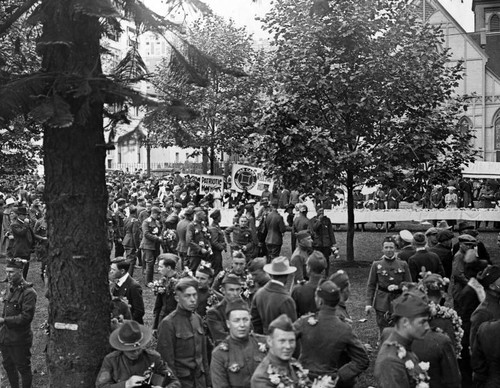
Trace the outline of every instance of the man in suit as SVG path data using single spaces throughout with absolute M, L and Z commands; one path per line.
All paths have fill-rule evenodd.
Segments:
M 10 231 L 8 237 L 11 240 L 8 248 L 8 252 L 11 257 L 20 258 L 27 261 L 23 269 L 23 277 L 26 281 L 29 268 L 29 263 L 34 241 L 34 235 L 30 225 L 27 209 L 24 207 L 13 208 L 15 216 L 10 226 Z
M 258 290 L 253 298 L 251 312 L 254 331 L 259 334 L 267 334 L 269 325 L 273 320 L 282 314 L 286 314 L 293 321 L 297 320 L 297 315 L 295 303 L 285 287 L 288 276 L 296 271 L 296 267 L 290 266 L 288 258 L 281 256 L 274 259 L 271 263 L 264 266 L 264 271 L 271 276 L 271 280 L 263 287 Z
M 145 311 L 142 293 L 142 289 L 139 283 L 128 274 L 130 263 L 122 257 L 119 257 L 114 259 L 111 263 L 109 278 L 112 282 L 111 292 L 113 296 L 126 298 L 131 308 L 132 319 L 141 324 L 143 324 L 143 318 Z
M 408 263 L 412 280 L 417 281 L 423 276 L 420 275 L 423 267 L 427 273 L 427 271 L 438 274 L 445 277 L 443 265 L 437 254 L 430 252 L 426 249 L 426 238 L 424 234 L 420 232 L 416 232 L 413 237 L 413 244 L 416 250 L 415 254 L 409 258 Z
M 278 202 L 274 198 L 271 202 L 271 211 L 266 218 L 265 223 L 267 231 L 267 235 L 265 241 L 268 253 L 268 261 L 271 261 L 275 257 L 279 256 L 281 249 L 283 241 L 283 235 L 286 230 L 286 228 L 283 217 L 277 212 Z
M 222 292 L 224 296 L 223 300 L 213 307 L 208 310 L 206 319 L 212 340 L 216 344 L 225 339 L 229 333 L 229 330 L 227 324 L 227 317 L 225 311 L 228 304 L 229 303 L 239 299 L 241 294 L 242 284 L 241 280 L 237 275 L 229 274 L 224 277 L 222 284 Z

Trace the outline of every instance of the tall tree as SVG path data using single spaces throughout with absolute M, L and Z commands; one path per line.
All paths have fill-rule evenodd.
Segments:
M 216 152 L 238 152 L 241 145 L 241 138 L 247 132 L 248 120 L 255 105 L 258 89 L 258 70 L 256 66 L 259 57 L 252 47 L 252 39 L 245 29 L 236 26 L 232 20 L 228 21 L 219 16 L 213 15 L 197 20 L 189 29 L 187 40 L 194 46 L 187 46 L 186 56 L 200 49 L 212 61 L 198 61 L 195 66 L 201 75 L 201 79 L 194 78 L 192 73 L 185 71 L 185 67 L 179 68 L 180 63 L 178 53 L 174 50 L 171 58 L 167 58 L 158 69 L 154 83 L 165 102 L 160 108 L 150 112 L 145 123 L 161 145 L 176 144 L 183 147 L 193 147 L 202 149 L 204 156 L 210 160 L 210 169 L 213 174 L 216 158 Z M 186 106 L 177 106 L 177 110 L 171 107 L 181 98 Z
M 347 258 L 354 261 L 354 206 L 352 193 L 355 186 L 383 175 L 389 178 L 403 168 L 412 168 L 421 163 L 440 163 L 446 159 L 453 159 L 453 171 L 458 172 L 459 162 L 471 160 L 473 152 L 470 143 L 472 134 L 461 132 L 457 125 L 457 119 L 463 107 L 463 101 L 451 99 L 462 73 L 460 64 L 450 64 L 448 51 L 442 49 L 443 38 L 440 29 L 420 21 L 409 2 L 394 0 L 324 1 L 300 0 L 277 0 L 265 19 L 266 28 L 274 35 L 274 56 L 271 63 L 273 92 L 258 113 L 257 132 L 250 143 L 250 151 L 255 150 L 253 159 L 276 175 L 284 177 L 292 184 L 311 189 L 326 180 L 344 186 L 347 192 L 348 229 L 347 236 Z
M 41 34 L 37 40 L 37 49 L 41 59 L 41 66 L 35 71 L 13 76 L 0 85 L 0 122 L 4 127 L 24 115 L 41 123 L 43 127 L 43 145 L 45 172 L 45 189 L 44 198 L 47 205 L 47 216 L 49 243 L 48 274 L 49 322 L 50 330 L 48 339 L 47 354 L 50 387 L 93 387 L 102 360 L 108 350 L 108 338 L 110 327 L 110 300 L 108 284 L 109 250 L 107 245 L 106 213 L 108 198 L 105 182 L 105 157 L 108 146 L 105 142 L 103 131 L 103 114 L 113 114 L 106 104 L 123 103 L 127 99 L 140 100 L 140 96 L 124 86 L 125 80 L 102 74 L 100 38 L 109 30 L 119 31 L 119 18 L 125 17 L 158 31 L 175 28 L 172 24 L 150 11 L 139 0 L 72 0 L 41 0 L 16 4 L 8 11 L 11 16 L 0 22 L 0 34 L 6 32 L 28 9 L 30 22 L 41 27 Z M 29 3 L 38 3 L 33 13 L 25 6 Z

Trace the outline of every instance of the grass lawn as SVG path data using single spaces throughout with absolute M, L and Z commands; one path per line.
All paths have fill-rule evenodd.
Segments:
M 368 321 L 364 323 L 358 321 L 365 317 L 364 311 L 365 301 L 365 288 L 371 262 L 381 256 L 381 243 L 386 233 L 375 229 L 374 224 L 367 224 L 367 232 L 355 232 L 355 247 L 356 263 L 346 263 L 345 258 L 345 243 L 346 235 L 344 227 L 336 232 L 337 242 L 340 249 L 341 259 L 333 263 L 333 270 L 343 269 L 349 274 L 352 289 L 348 307 L 350 313 L 353 319 L 353 327 L 363 343 L 370 344 L 375 350 L 378 334 L 378 330 L 373 316 L 369 317 Z M 30 268 L 29 281 L 34 282 L 38 295 L 37 309 L 32 327 L 34 332 L 34 342 L 32 350 L 32 364 L 34 372 L 33 386 L 37 388 L 43 388 L 48 386 L 47 369 L 45 363 L 45 357 L 44 350 L 46 342 L 46 337 L 40 326 L 46 320 L 48 302 L 44 296 L 43 284 L 39 275 L 41 263 L 33 262 Z M 497 232 L 491 229 L 491 222 L 489 229 L 481 229 L 480 237 L 485 244 L 495 263 L 500 261 L 499 249 L 496 245 Z M 152 313 L 154 298 L 153 292 L 144 286 L 144 298 L 146 309 L 145 323 L 151 326 L 153 317 Z M 369 370 L 360 377 L 357 387 L 364 388 L 374 384 L 373 375 L 373 365 L 376 355 L 376 350 L 369 355 L 372 362 Z M 397 224 L 397 230 L 406 228 L 412 231 L 423 231 L 429 227 L 410 222 Z M 282 255 L 291 256 L 290 240 L 289 233 L 287 233 L 282 251 Z M 144 285 L 143 281 L 140 277 L 140 271 L 136 271 L 134 277 Z M 7 386 L 5 376 L 0 386 Z M 4 274 L 0 274 L 1 278 L 5 278 Z M 5 283 L 0 288 L 4 289 Z M 3 271 L 3 259 L 1 271 Z

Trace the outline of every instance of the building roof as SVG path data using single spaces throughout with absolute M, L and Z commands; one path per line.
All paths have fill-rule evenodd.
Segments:
M 489 58 L 486 66 L 496 75 L 500 78 L 500 34 L 490 34 L 486 33 L 486 44 L 484 48 L 485 52 Z M 479 44 L 480 44 L 481 35 L 480 31 L 468 34 Z

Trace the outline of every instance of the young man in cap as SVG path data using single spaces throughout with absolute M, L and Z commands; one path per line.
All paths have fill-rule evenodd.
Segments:
M 266 216 L 265 224 L 267 231 L 265 242 L 268 254 L 268 262 L 275 258 L 279 256 L 283 242 L 283 235 L 286 230 L 286 228 L 283 217 L 279 214 L 277 210 L 278 202 L 275 198 L 271 202 L 271 210 L 267 217 Z
M 143 272 L 145 273 L 145 283 L 149 286 L 153 281 L 154 271 L 154 267 L 157 255 L 159 254 L 161 244 L 163 240 L 161 236 L 161 224 L 159 220 L 161 213 L 161 209 L 158 207 L 151 207 L 151 215 L 142 222 L 142 233 L 143 235 L 140 247 L 142 251 L 142 257 L 144 264 Z
M 160 322 L 167 316 L 177 308 L 177 302 L 175 296 L 175 286 L 177 281 L 178 281 L 176 269 L 177 264 L 180 259 L 176 256 L 170 253 L 165 253 L 158 256 L 158 271 L 161 276 L 160 281 L 154 282 L 153 291 L 156 296 L 153 312 L 154 316 L 153 330 L 157 330 Z
M 8 290 L 3 302 L 3 312 L 0 318 L 0 348 L 3 360 L 3 365 L 12 388 L 19 388 L 19 375 L 21 375 L 22 388 L 32 388 L 31 356 L 30 351 L 33 340 L 33 334 L 31 328 L 31 323 L 34 317 L 37 295 L 31 284 L 26 282 L 23 276 L 23 268 L 27 261 L 17 258 L 7 260 L 6 271 L 8 286 Z
M 424 234 L 420 232 L 416 232 L 413 237 L 413 242 L 416 252 L 414 255 L 409 258 L 408 263 L 412 280 L 416 282 L 421 278 L 421 274 L 424 268 L 426 273 L 428 271 L 444 276 L 444 270 L 441 262 L 438 256 L 434 253 L 427 251 L 426 246 L 426 238 Z
M 248 260 L 250 260 L 256 257 L 258 253 L 258 239 L 255 231 L 250 228 L 247 216 L 243 215 L 238 219 L 238 225 L 232 226 L 225 229 L 224 233 L 229 244 L 234 244 L 241 248 L 240 249 L 245 255 Z
M 223 300 L 218 303 L 207 311 L 206 316 L 207 316 L 206 320 L 210 334 L 210 336 L 215 344 L 217 344 L 228 336 L 228 327 L 226 323 L 227 319 L 225 312 L 227 305 L 232 302 L 241 298 L 242 283 L 240 278 L 236 275 L 232 274 L 227 274 L 222 281 L 222 286 Z
M 398 242 L 400 246 L 400 250 L 397 255 L 398 259 L 408 262 L 408 260 L 416 251 L 412 243 L 413 239 L 413 235 L 410 231 L 406 230 L 401 230 L 399 233 L 399 238 Z
M 296 268 L 289 265 L 289 260 L 285 257 L 281 256 L 274 259 L 271 263 L 264 266 L 264 271 L 270 275 L 271 279 L 266 285 L 258 290 L 253 298 L 251 311 L 253 328 L 255 332 L 261 334 L 267 334 L 269 325 L 273 320 L 282 314 L 286 314 L 290 319 L 295 320 L 297 319 L 295 302 L 289 294 L 285 287 L 289 275 L 295 273 Z
M 189 263 L 189 269 L 194 273 L 202 260 L 207 260 L 212 253 L 211 242 L 210 243 L 211 237 L 206 224 L 207 216 L 203 210 L 198 210 L 195 214 L 194 219 L 188 226 L 186 231 L 187 255 Z
M 21 258 L 26 261 L 23 270 L 23 278 L 26 279 L 28 274 L 30 258 L 34 242 L 34 235 L 30 225 L 27 210 L 25 207 L 21 206 L 22 207 L 13 208 L 13 212 L 15 216 L 10 225 L 10 231 L 8 237 L 10 240 L 8 251 L 11 257 Z
M 391 302 L 401 294 L 402 290 L 400 286 L 402 282 L 411 282 L 411 277 L 409 268 L 407 263 L 395 257 L 395 243 L 392 237 L 386 237 L 383 242 L 382 250 L 383 254 L 381 259 L 373 262 L 371 268 L 367 284 L 367 301 L 365 311 L 368 315 L 371 311 L 375 310 L 376 314 L 376 319 L 380 332 L 386 327 L 390 326 L 387 314 L 392 314 L 392 307 Z
M 195 276 L 198 283 L 198 305 L 196 311 L 202 318 L 206 317 L 208 309 L 215 306 L 223 299 L 223 295 L 216 291 L 211 287 L 213 282 L 214 274 L 210 263 L 202 261 L 198 267 Z
M 251 318 L 248 306 L 244 301 L 238 299 L 227 304 L 225 310 L 225 314 L 227 318 L 226 324 L 229 329 L 229 334 L 215 349 L 212 354 L 211 371 L 211 378 L 213 387 L 222 388 L 231 388 L 235 387 L 250 388 L 250 381 L 253 374 L 259 364 L 264 358 L 267 352 L 266 340 L 264 336 L 256 334 L 250 332 L 251 326 Z
M 322 253 L 318 251 L 313 251 L 307 259 L 306 264 L 306 272 L 309 279 L 305 283 L 296 285 L 292 290 L 291 295 L 296 304 L 297 316 L 299 317 L 305 314 L 318 311 L 315 301 L 315 295 L 316 289 L 319 283 L 324 277 L 324 272 L 326 268 L 326 261 Z
M 112 283 L 111 288 L 111 292 L 112 296 L 126 298 L 131 308 L 132 319 L 143 325 L 143 317 L 145 313 L 144 303 L 142 293 L 142 289 L 139 283 L 129 275 L 128 271 L 131 264 L 125 259 L 122 257 L 118 257 L 111 261 L 111 265 L 109 275 L 109 279 Z
M 179 379 L 183 388 L 205 388 L 210 385 L 207 352 L 207 346 L 201 317 L 195 312 L 197 304 L 197 283 L 195 279 L 189 278 L 183 278 L 177 284 L 175 290 L 178 304 L 176 309 L 159 323 L 157 350 Z
M 458 237 L 458 241 L 460 245 L 459 251 L 455 254 L 452 265 L 451 284 L 451 295 L 453 299 L 454 307 L 460 316 L 462 316 L 462 305 L 461 301 L 462 297 L 462 292 L 471 278 L 466 276 L 465 269 L 465 259 L 466 255 L 473 254 L 475 255 L 474 249 L 477 245 L 477 240 L 473 237 L 467 234 L 463 234 Z
M 222 230 L 220 226 L 221 218 L 221 213 L 219 209 L 215 209 L 210 215 L 210 217 L 213 220 L 211 226 L 208 228 L 210 233 L 212 250 L 213 251 L 212 264 L 213 271 L 215 276 L 222 270 L 222 264 L 223 260 L 222 253 L 226 251 L 227 247 L 226 241 Z
M 123 388 L 140 387 L 147 383 L 154 388 L 159 387 L 180 388 L 181 385 L 176 377 L 169 367 L 161 358 L 160 354 L 153 350 L 145 348 L 152 338 L 152 330 L 131 320 L 126 320 L 119 327 L 112 332 L 109 339 L 109 343 L 115 350 L 106 356 L 97 377 L 96 384 L 96 388 L 125 387 Z
M 319 308 L 317 313 L 303 316 L 294 323 L 294 328 L 301 345 L 301 350 L 299 360 L 304 368 L 308 369 L 310 378 L 317 378 L 328 374 L 333 380 L 337 379 L 337 387 L 354 386 L 356 377 L 369 367 L 369 360 L 366 351 L 349 324 L 343 321 L 337 316 L 336 307 L 340 300 L 340 290 L 332 281 L 328 280 L 321 283 L 316 290 L 316 303 Z M 346 363 L 342 362 L 345 354 L 351 360 Z
M 439 229 L 435 227 L 431 227 L 425 232 L 425 236 L 427 241 L 426 247 L 429 248 L 430 248 L 434 247 L 437 243 L 437 234 L 439 231 Z
M 411 347 L 414 340 L 424 338 L 429 329 L 429 306 L 420 293 L 412 292 L 405 292 L 392 302 L 393 310 L 393 318 L 395 322 L 394 330 L 390 334 L 388 338 L 381 345 L 375 364 L 374 375 L 379 387 L 390 388 L 408 388 L 417 386 L 420 382 L 424 383 L 428 381 L 424 365 L 420 364 L 417 356 L 412 352 Z
M 306 265 L 307 260 L 309 256 L 312 252 L 313 240 L 311 235 L 308 230 L 301 230 L 296 234 L 298 246 L 292 254 L 291 261 L 291 265 L 297 268 L 294 279 L 296 283 L 300 283 L 308 279 Z
M 213 285 L 213 289 L 218 292 L 222 292 L 221 290 L 222 282 L 225 276 L 229 274 L 233 274 L 239 277 L 242 284 L 246 281 L 247 275 L 246 265 L 247 261 L 244 253 L 236 249 L 234 245 L 231 250 L 232 256 L 231 268 L 227 269 L 220 272 L 215 279 Z

